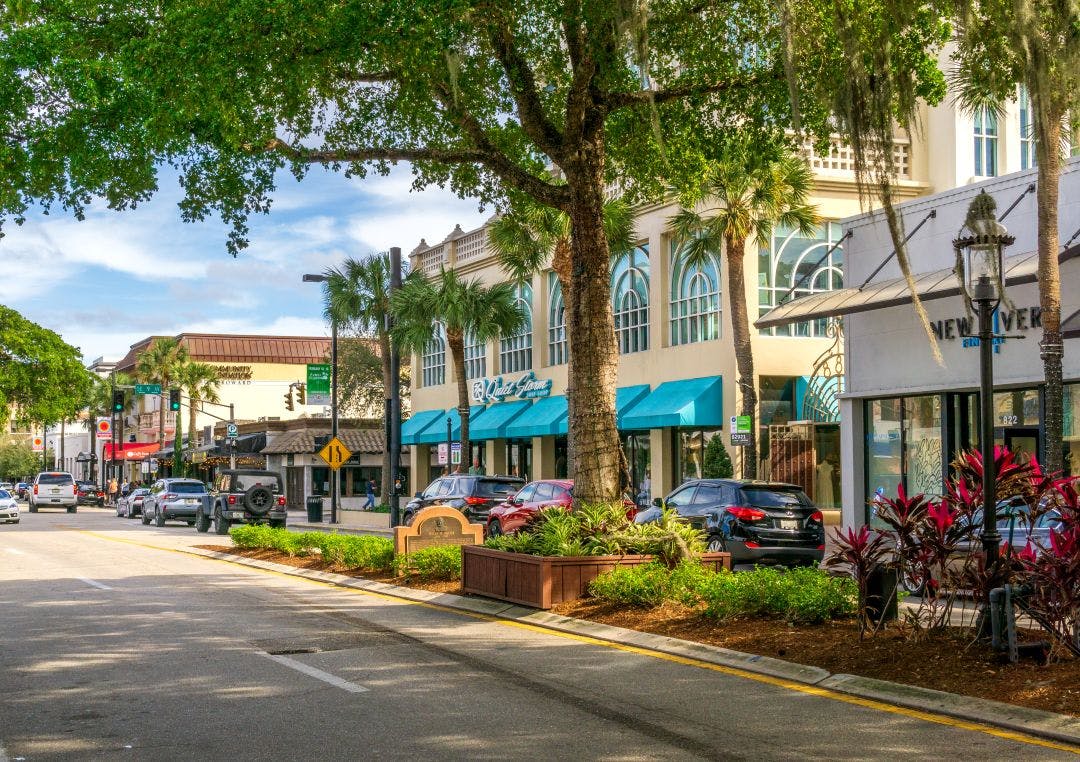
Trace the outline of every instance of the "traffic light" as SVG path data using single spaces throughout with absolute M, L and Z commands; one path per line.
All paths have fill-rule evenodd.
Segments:
M 114 390 L 112 393 L 112 411 L 118 413 L 123 412 L 125 407 L 124 400 L 124 392 L 121 390 Z
M 294 410 L 293 389 L 292 385 L 289 385 L 288 391 L 284 397 L 287 410 L 292 411 Z
M 306 384 L 301 382 L 297 384 L 296 389 L 296 400 L 298 404 L 302 405 L 306 404 Z
M 171 411 L 179 411 L 181 407 L 180 398 L 180 389 L 169 389 L 169 407 Z

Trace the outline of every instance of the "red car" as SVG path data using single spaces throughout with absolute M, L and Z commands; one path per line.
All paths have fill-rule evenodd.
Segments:
M 490 510 L 486 526 L 486 533 L 488 537 L 515 533 L 521 530 L 532 516 L 542 509 L 553 506 L 560 506 L 569 511 L 573 498 L 573 481 L 566 479 L 552 479 L 529 482 L 515 494 Z M 638 508 L 631 500 L 624 500 L 627 510 L 627 517 L 632 520 Z

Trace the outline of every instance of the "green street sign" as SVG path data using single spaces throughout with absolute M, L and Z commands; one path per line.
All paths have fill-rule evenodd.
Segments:
M 307 369 L 306 390 L 308 395 L 315 394 L 324 394 L 329 395 L 331 388 L 331 364 L 308 364 Z
M 741 415 L 736 417 L 736 433 L 751 433 L 752 429 L 752 417 L 748 415 Z
M 160 395 L 162 391 L 162 386 L 159 384 L 135 384 L 135 393 L 139 395 Z

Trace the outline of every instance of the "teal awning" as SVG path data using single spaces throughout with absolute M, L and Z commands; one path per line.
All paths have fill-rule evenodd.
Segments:
M 402 423 L 401 432 L 401 441 L 403 445 L 418 445 L 417 436 L 436 421 L 445 421 L 445 411 L 441 409 L 416 412 L 409 419 Z
M 650 392 L 650 386 L 646 384 L 617 388 L 616 395 L 617 428 L 623 429 L 623 417 L 630 409 Z
M 416 436 L 416 444 L 434 444 L 446 441 L 446 417 L 451 418 L 451 441 L 457 441 L 460 437 L 460 416 L 456 407 L 443 412 L 437 421 L 433 422 Z M 470 406 L 470 422 L 475 419 L 486 407 L 482 405 Z
M 470 422 L 470 440 L 476 441 L 507 438 L 507 427 L 532 406 L 531 400 L 518 400 L 516 401 L 493 404 L 474 420 Z
M 516 418 L 506 429 L 506 438 L 524 438 L 554 435 L 564 435 L 567 431 L 567 418 L 568 414 L 567 399 L 563 394 L 540 399 Z
M 622 416 L 622 427 L 626 429 L 649 429 L 669 427 L 718 427 L 723 425 L 722 380 L 719 376 L 664 382 Z

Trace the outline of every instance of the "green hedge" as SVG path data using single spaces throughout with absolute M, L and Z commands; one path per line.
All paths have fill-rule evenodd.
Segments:
M 440 580 L 445 581 L 461 579 L 462 554 L 460 546 L 434 546 L 406 555 L 399 555 L 394 558 L 395 573 L 401 576 L 418 578 L 427 581 Z
M 242 525 L 232 529 L 230 533 L 236 546 L 243 548 L 268 548 L 293 556 L 307 556 L 318 550 L 326 561 L 342 565 L 352 569 L 371 571 L 391 571 L 394 567 L 393 543 L 390 539 L 376 536 L 331 534 L 316 532 L 291 532 L 286 529 L 257 525 Z
M 832 576 L 816 568 L 800 568 L 789 570 L 761 568 L 745 572 L 713 572 L 692 561 L 684 561 L 671 570 L 659 563 L 615 569 L 600 576 L 589 585 L 590 593 L 598 599 L 639 606 L 655 606 L 669 600 L 691 606 L 702 605 L 704 615 L 721 621 L 736 618 L 768 618 L 800 623 L 811 623 L 855 615 L 857 607 L 857 588 L 852 580 Z

